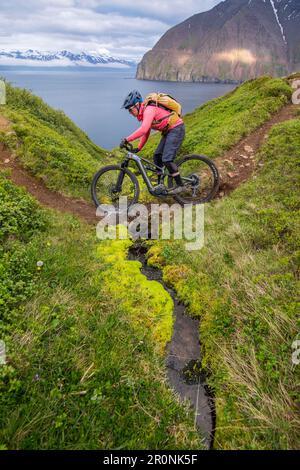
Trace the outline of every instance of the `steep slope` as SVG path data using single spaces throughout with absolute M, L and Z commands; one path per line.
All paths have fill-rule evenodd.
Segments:
M 242 81 L 267 73 L 277 76 L 282 76 L 300 68 L 300 5 L 298 0 L 226 0 L 209 11 L 195 15 L 167 31 L 151 51 L 147 52 L 138 67 L 137 78 L 141 79 L 191 81 Z
M 80 129 L 61 111 L 55 110 L 49 106 L 40 98 L 35 96 L 27 90 L 13 87 L 7 84 L 7 104 L 1 108 L 1 112 L 10 123 L 11 131 L 0 132 L 0 142 L 3 142 L 32 174 L 43 180 L 48 188 L 57 190 L 67 195 L 84 197 L 90 200 L 89 193 L 90 183 L 93 175 L 105 160 L 107 153 L 91 141 L 87 135 Z
M 291 89 L 285 80 L 262 77 L 253 81 L 243 84 L 234 91 L 218 99 L 204 105 L 185 117 L 187 128 L 187 135 L 181 153 L 205 152 L 212 157 L 217 157 L 215 161 L 219 169 L 221 180 L 219 197 L 226 195 L 251 176 L 255 167 L 253 152 L 257 151 L 264 141 L 266 135 L 274 124 L 291 119 L 294 115 L 296 106 L 287 103 L 291 93 Z M 45 167 L 45 183 L 29 173 L 23 166 L 21 161 L 11 151 L 0 144 L 0 169 L 10 170 L 10 178 L 15 184 L 23 186 L 43 205 L 64 212 L 73 213 L 91 224 L 96 222 L 95 208 L 86 191 L 88 201 L 67 196 L 63 194 L 70 191 L 68 170 L 65 176 L 65 187 L 60 187 L 61 180 L 59 174 L 55 182 L 60 193 L 50 189 L 45 185 L 50 169 Z M 2 129 L 2 140 L 10 145 L 10 123 L 0 113 L 0 137 Z M 141 188 L 140 201 L 147 203 L 153 202 L 153 198 L 149 193 L 141 177 L 139 177 Z M 157 143 L 158 136 L 152 136 L 143 153 L 151 158 Z M 120 161 L 123 155 L 122 151 L 116 149 L 115 153 L 118 158 L 114 161 Z M 88 188 L 90 184 L 83 179 L 82 184 Z M 31 171 L 35 169 L 35 164 L 29 168 Z M 109 163 L 113 162 L 110 155 Z M 72 163 L 69 172 L 72 173 Z M 102 164 L 106 160 L 104 155 Z M 199 141 L 195 140 L 199 136 Z
M 229 149 L 243 137 L 247 135 L 266 121 L 277 111 L 291 100 L 291 89 L 288 83 L 282 79 L 265 76 L 244 83 L 225 95 L 210 101 L 197 108 L 191 113 L 185 115 L 184 120 L 186 127 L 186 136 L 180 151 L 181 156 L 191 153 L 205 154 L 212 158 L 220 156 Z M 142 153 L 150 157 L 154 152 L 161 134 L 155 133 L 150 139 Z

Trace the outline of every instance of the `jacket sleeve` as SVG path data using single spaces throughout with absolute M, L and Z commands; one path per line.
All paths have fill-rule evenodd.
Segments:
M 138 148 L 139 151 L 143 148 L 146 143 L 147 142 L 151 132 L 151 129 L 149 129 L 149 130 L 146 134 L 142 136 L 139 143 Z
M 150 134 L 152 122 L 153 122 L 156 110 L 156 108 L 151 106 L 145 109 L 142 124 L 139 129 L 127 137 L 126 140 L 129 142 L 133 141 L 141 137 L 145 136 L 149 133 Z M 148 135 L 147 139 L 150 136 Z

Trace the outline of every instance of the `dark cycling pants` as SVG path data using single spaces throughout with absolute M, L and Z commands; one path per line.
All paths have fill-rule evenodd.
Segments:
M 154 163 L 160 167 L 161 167 L 167 163 L 173 162 L 180 148 L 185 136 L 185 126 L 186 125 L 182 124 L 168 131 L 166 135 L 163 135 L 157 148 L 154 154 Z

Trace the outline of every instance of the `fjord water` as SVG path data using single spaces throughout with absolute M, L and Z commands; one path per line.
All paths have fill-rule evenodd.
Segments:
M 127 93 L 133 89 L 138 89 L 144 96 L 150 92 L 157 91 L 169 93 L 182 103 L 184 114 L 193 111 L 196 107 L 233 89 L 235 85 L 170 82 L 135 80 L 135 69 L 116 69 L 106 68 L 94 70 L 59 68 L 14 68 L 0 68 L 0 77 L 4 77 L 14 85 L 28 89 L 45 100 L 52 107 L 63 110 L 78 126 L 84 130 L 95 143 L 104 148 L 110 149 L 118 145 L 121 139 L 135 130 L 139 123 L 125 111 L 120 109 L 122 103 Z

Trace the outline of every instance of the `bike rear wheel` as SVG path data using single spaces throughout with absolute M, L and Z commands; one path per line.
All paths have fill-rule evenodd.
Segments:
M 202 155 L 189 155 L 176 162 L 179 169 L 180 174 L 184 183 L 184 191 L 173 198 L 181 204 L 202 204 L 211 201 L 218 191 L 220 183 L 220 179 L 218 170 L 214 162 L 207 157 Z
M 103 204 L 113 205 L 117 209 L 120 197 L 127 197 L 127 203 L 129 208 L 138 201 L 139 193 L 139 184 L 135 175 L 126 168 L 123 168 L 119 165 L 110 165 L 99 170 L 94 176 L 91 187 L 91 195 L 96 207 L 98 207 Z

